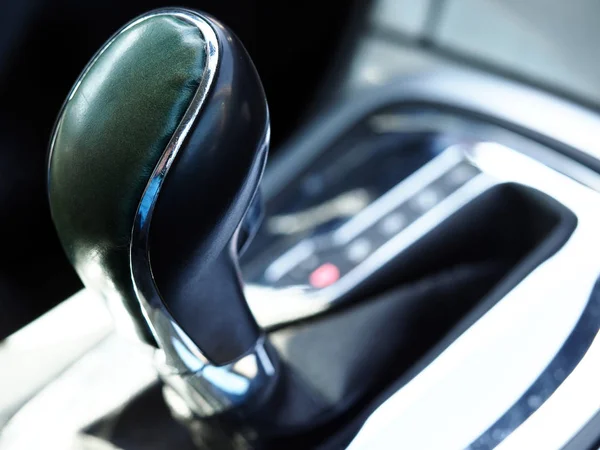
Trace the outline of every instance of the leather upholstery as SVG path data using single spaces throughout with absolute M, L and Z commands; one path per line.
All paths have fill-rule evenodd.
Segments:
M 86 286 L 99 291 L 109 297 L 116 295 L 124 303 L 130 314 L 140 318 L 140 309 L 134 296 L 129 267 L 129 244 L 134 217 L 141 197 L 150 175 L 187 108 L 199 84 L 205 65 L 204 39 L 196 27 L 172 16 L 162 15 L 148 18 L 123 30 L 96 55 L 74 88 L 57 123 L 49 164 L 49 194 L 52 216 L 65 252 Z M 138 330 L 147 336 L 147 330 Z M 139 325 L 144 320 L 134 320 Z

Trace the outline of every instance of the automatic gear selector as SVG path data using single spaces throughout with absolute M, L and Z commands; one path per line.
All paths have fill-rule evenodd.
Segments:
M 52 216 L 65 251 L 86 286 L 124 304 L 140 334 L 164 351 L 164 377 L 188 402 L 196 413 L 205 417 L 229 411 L 257 409 L 273 390 L 279 377 L 277 359 L 247 306 L 239 272 L 237 255 L 255 224 L 255 199 L 266 159 L 269 139 L 269 116 L 263 88 L 251 60 L 237 38 L 215 19 L 185 9 L 164 9 L 141 16 L 117 32 L 92 59 L 69 94 L 56 123 L 49 154 L 48 187 Z
M 170 411 L 189 426 L 196 443 L 206 448 L 315 448 L 330 437 L 336 449 L 347 443 L 371 409 L 436 352 L 470 326 L 473 314 L 483 314 L 567 241 L 578 221 L 571 212 L 535 185 L 535 177 L 518 178 L 538 166 L 517 151 L 488 139 L 492 126 L 426 105 L 375 104 L 339 110 L 307 131 L 270 167 L 264 183 L 264 215 L 258 194 L 269 145 L 269 113 L 261 82 L 248 54 L 233 33 L 210 16 L 179 8 L 156 10 L 135 19 L 116 33 L 95 55 L 75 83 L 57 119 L 48 156 L 48 191 L 52 217 L 65 252 L 88 289 L 99 293 L 126 314 L 115 314 L 134 326 L 142 340 L 156 348 L 156 362 Z M 509 132 L 498 130 L 499 141 Z

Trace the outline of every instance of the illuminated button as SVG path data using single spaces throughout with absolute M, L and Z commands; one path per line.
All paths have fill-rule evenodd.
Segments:
M 405 225 L 406 219 L 402 213 L 398 212 L 393 212 L 384 218 L 380 223 L 378 227 L 380 232 L 386 236 L 392 236 L 399 232 Z
M 427 188 L 422 191 L 416 195 L 416 197 L 410 202 L 414 207 L 421 211 L 427 211 L 439 202 L 439 194 L 434 190 L 430 188 Z
M 337 266 L 331 263 L 325 263 L 320 266 L 311 273 L 309 278 L 309 282 L 313 287 L 318 288 L 323 288 L 331 285 L 337 281 L 340 277 L 340 272 Z
M 372 247 L 371 243 L 368 239 L 364 238 L 359 238 L 353 242 L 349 245 L 346 251 L 346 255 L 348 259 L 352 262 L 357 263 L 363 260 L 368 256 L 371 251 Z

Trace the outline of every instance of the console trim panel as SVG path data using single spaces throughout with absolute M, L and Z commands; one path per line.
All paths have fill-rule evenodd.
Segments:
M 492 449 L 547 408 L 566 408 L 547 402 L 572 370 L 583 361 L 600 368 L 600 352 L 591 349 L 599 340 L 592 341 L 600 323 L 597 303 L 589 300 L 600 271 L 600 261 L 593 257 L 600 252 L 600 194 L 507 147 L 493 143 L 483 143 L 475 146 L 470 158 L 483 170 L 502 181 L 519 183 L 539 190 L 553 197 L 576 214 L 579 223 L 566 244 L 555 254 L 534 270 L 417 375 L 375 410 L 351 444 L 350 449 L 403 447 L 410 448 L 465 448 Z M 578 400 L 600 406 L 600 390 L 595 389 L 597 395 L 588 395 Z M 577 340 L 578 323 L 585 324 L 587 339 Z M 574 361 L 561 354 L 566 349 L 580 357 Z M 423 423 L 436 429 L 436 433 L 424 433 Z M 555 429 L 546 427 L 544 432 L 552 434 Z M 500 418 L 511 416 L 508 424 Z M 506 448 L 514 448 L 507 439 Z M 595 392 L 589 385 L 585 392 Z M 565 347 L 567 341 L 576 343 Z M 557 359 L 562 364 L 555 368 Z
M 360 91 L 352 92 L 352 98 L 340 101 L 328 110 L 324 111 L 297 133 L 295 137 L 273 158 L 263 180 L 265 198 L 276 195 L 286 181 L 304 170 L 323 149 L 333 144 L 337 136 L 351 124 L 386 105 L 426 106 L 454 112 L 466 118 L 474 118 L 481 124 L 490 124 L 489 136 L 493 139 L 499 128 L 506 130 L 507 135 L 515 134 L 511 139 L 522 154 L 530 156 L 555 172 L 577 181 L 582 186 L 587 186 L 590 192 L 600 192 L 600 142 L 597 137 L 600 126 L 600 115 L 583 107 L 539 90 L 487 73 L 461 69 L 445 69 L 437 72 L 427 71 L 411 76 L 398 76 L 385 85 L 367 87 Z M 600 411 L 600 396 L 597 383 L 591 385 L 591 380 L 598 378 L 590 370 L 598 367 L 600 356 L 600 342 L 597 336 L 584 357 L 570 375 L 535 413 L 512 431 L 499 447 L 505 449 L 527 448 L 536 438 L 541 439 L 552 448 L 559 448 L 572 439 L 594 414 Z M 401 404 L 389 405 L 394 395 L 415 395 L 407 393 L 407 384 L 381 404 L 358 433 L 349 448 L 353 450 L 375 448 L 398 448 L 404 441 L 389 421 L 394 419 L 398 429 L 401 421 L 407 417 Z M 572 302 L 576 301 L 581 315 L 597 274 L 588 269 L 586 289 L 565 293 L 565 300 L 578 312 Z M 421 372 L 413 380 L 423 378 L 424 367 L 439 359 L 439 347 L 414 368 Z M 558 402 L 564 407 L 577 405 L 577 412 L 570 414 L 567 421 L 554 402 Z M 517 402 L 520 395 L 515 395 L 510 403 L 497 417 L 501 415 Z M 466 448 L 456 444 L 445 443 L 444 448 Z M 431 433 L 432 420 L 427 420 L 428 428 L 422 433 Z M 576 321 L 573 317 L 567 327 L 572 331 Z M 456 418 L 461 410 L 453 410 L 449 418 Z M 423 448 L 422 442 L 415 441 L 412 448 Z M 543 417 L 554 418 L 550 428 Z M 472 435 L 472 442 L 486 429 Z M 582 247 L 583 254 L 589 253 L 592 249 Z M 562 324 L 567 318 L 561 317 L 557 321 Z M 584 265 L 591 263 L 596 266 L 595 261 L 585 261 Z M 385 71 L 386 64 L 382 61 L 381 68 Z M 549 354 L 545 368 L 552 359 Z M 562 343 L 554 347 L 557 353 Z

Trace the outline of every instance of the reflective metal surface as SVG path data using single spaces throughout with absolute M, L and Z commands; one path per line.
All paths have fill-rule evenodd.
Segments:
M 140 21 L 156 15 L 169 14 L 198 27 L 206 42 L 206 67 L 199 87 L 188 109 L 160 159 L 150 178 L 139 204 L 133 227 L 130 251 L 132 280 L 143 313 L 157 342 L 163 351 L 164 363 L 161 372 L 179 393 L 191 401 L 196 412 L 201 415 L 212 415 L 237 406 L 261 400 L 260 394 L 264 394 L 273 382 L 276 369 L 263 339 L 259 339 L 252 350 L 238 360 L 224 366 L 213 365 L 178 325 L 164 304 L 153 278 L 148 247 L 148 234 L 153 213 L 164 181 L 175 158 L 194 121 L 201 110 L 212 85 L 219 64 L 219 43 L 211 24 L 199 15 L 184 10 L 163 10 L 141 17 Z M 233 239 L 232 248 L 237 242 Z M 231 248 L 232 253 L 238 249 Z M 180 383 L 179 378 L 186 382 Z
M 447 77 L 431 77 L 433 96 L 429 100 L 423 79 L 402 80 L 402 84 L 389 86 L 346 104 L 316 120 L 317 125 L 302 131 L 300 142 L 291 142 L 289 155 L 284 148 L 264 180 L 267 196 L 279 191 L 267 216 L 264 229 L 276 223 L 282 231 L 284 221 L 288 229 L 305 224 L 304 216 L 310 212 L 314 217 L 321 206 L 343 199 L 344 195 L 333 196 L 315 195 L 319 203 L 311 208 L 306 207 L 308 195 L 300 189 L 303 185 L 299 180 L 311 181 L 325 189 L 352 194 L 353 203 L 359 203 L 358 191 L 362 188 L 370 199 L 349 213 L 330 221 L 322 229 L 312 230 L 282 239 L 275 233 L 264 232 L 255 243 L 259 256 L 252 260 L 242 260 L 249 304 L 258 322 L 264 327 L 272 327 L 311 316 L 347 300 L 358 287 L 363 287 L 376 272 L 391 261 L 404 247 L 400 246 L 394 251 L 394 243 L 372 245 L 373 240 L 381 240 L 382 236 L 374 236 L 366 249 L 364 235 L 376 223 L 403 201 L 414 203 L 421 200 L 432 203 L 423 207 L 428 210 L 423 216 L 433 217 L 446 203 L 446 192 L 437 197 L 427 186 L 461 162 L 461 156 L 450 157 L 451 151 L 443 152 L 403 180 L 398 174 L 397 185 L 386 192 L 380 188 L 375 192 L 369 190 L 371 186 L 360 181 L 341 181 L 336 185 L 328 180 L 332 167 L 352 165 L 342 163 L 354 153 L 373 155 L 377 153 L 377 136 L 370 136 L 372 147 L 366 146 L 354 130 L 368 120 L 381 136 L 397 141 L 396 154 L 410 154 L 412 149 L 402 145 L 407 136 L 429 132 L 444 136 L 452 143 L 490 138 L 499 142 L 516 143 L 518 148 L 535 158 L 546 147 L 503 128 L 502 123 L 492 117 L 490 123 L 466 111 L 453 111 L 450 100 L 448 109 L 437 92 L 440 85 L 456 83 L 455 96 L 462 102 L 461 92 L 468 94 L 469 77 L 463 80 L 451 74 Z M 545 151 L 545 161 L 561 173 L 577 172 L 578 179 L 590 187 L 598 187 L 598 179 L 593 171 L 558 153 Z M 334 262 L 339 269 L 336 282 L 317 288 L 309 282 L 309 272 L 328 262 Z M 414 218 L 399 217 L 404 221 L 387 239 L 398 234 L 408 237 Z M 493 93 L 500 88 L 490 81 L 475 76 L 472 83 L 485 85 Z M 361 179 L 361 165 L 345 174 L 344 180 Z M 286 206 L 296 202 L 289 192 L 289 183 L 300 190 L 295 196 L 303 198 L 293 207 Z M 350 135 L 359 142 L 354 146 L 347 142 Z M 390 173 L 377 169 L 382 178 Z M 323 158 L 325 153 L 333 153 L 335 157 Z M 512 86 L 508 84 L 507 91 L 513 95 Z M 264 276 L 257 276 L 262 265 Z M 325 240 L 335 241 L 324 245 Z M 382 260 L 384 249 L 388 252 Z

